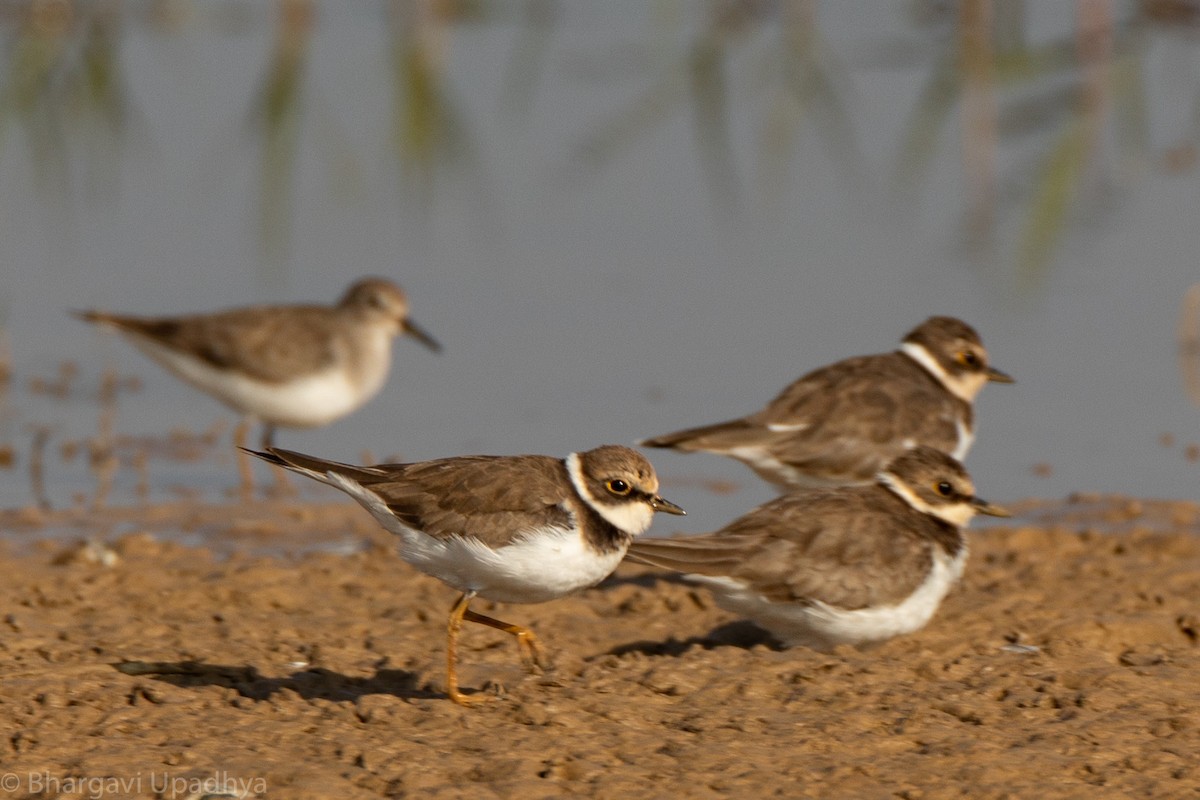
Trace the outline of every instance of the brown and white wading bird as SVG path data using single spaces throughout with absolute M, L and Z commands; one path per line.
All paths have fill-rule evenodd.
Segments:
M 971 479 L 958 461 L 932 448 L 918 447 L 899 457 L 878 475 L 875 484 L 795 491 L 764 504 L 716 532 L 707 535 L 638 540 L 632 544 L 626 559 L 677 572 L 711 590 L 719 606 L 762 626 L 786 646 L 801 645 L 824 650 L 840 644 L 864 645 L 915 631 L 927 623 L 964 569 L 968 551 L 963 529 L 976 513 L 1007 517 L 1009 512 L 976 497 Z
M 402 542 L 399 555 L 410 564 L 461 592 L 448 617 L 447 692 L 452 701 L 469 706 L 482 696 L 462 694 L 457 685 L 457 640 L 463 620 L 493 627 L 516 636 L 523 660 L 532 669 L 544 666 L 544 655 L 531 629 L 487 617 L 468 609 L 474 597 L 510 603 L 541 603 L 597 584 L 615 570 L 633 539 L 650 527 L 654 512 L 684 514 L 682 509 L 659 496 L 659 483 L 651 463 L 639 453 L 623 446 L 607 445 L 559 459 L 543 455 L 455 457 L 417 463 L 353 466 L 276 448 L 252 453 L 264 460 L 335 487 L 349 494 Z
M 382 389 L 390 370 L 392 342 L 398 334 L 410 335 L 436 353 L 441 346 L 410 318 L 407 297 L 401 288 L 382 278 L 365 278 L 354 283 L 334 306 L 301 305 L 245 307 L 213 313 L 165 317 L 127 316 L 92 310 L 76 313 L 81 319 L 115 330 L 173 374 L 245 416 L 263 422 L 262 447 L 271 446 L 276 426 L 302 428 L 323 426 L 358 409 Z
M 932 317 L 908 333 L 896 352 L 850 358 L 813 371 L 788 386 L 762 410 L 743 418 L 646 439 L 640 445 L 689 452 L 703 451 L 729 456 L 746 464 L 765 480 L 783 487 L 794 488 L 870 483 L 881 469 L 906 450 L 919 445 L 929 445 L 963 460 L 974 439 L 974 400 L 986 382 L 1012 383 L 1012 377 L 990 366 L 988 354 L 974 328 L 951 317 Z

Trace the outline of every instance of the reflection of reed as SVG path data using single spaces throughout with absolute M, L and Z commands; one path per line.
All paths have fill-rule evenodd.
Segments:
M 739 193 L 729 130 L 732 98 L 726 79 L 728 63 L 743 45 L 768 28 L 778 10 L 778 38 L 761 56 L 754 71 L 770 99 L 761 134 L 764 156 L 760 170 L 769 191 L 779 190 L 799 127 L 809 116 L 836 160 L 854 176 L 859 161 L 851 127 L 841 99 L 843 75 L 818 32 L 814 0 L 788 0 L 779 6 L 752 2 L 714 2 L 707 24 L 689 44 L 681 58 L 669 63 L 653 83 L 624 106 L 594 127 L 582 140 L 578 155 L 595 169 L 604 166 L 689 104 L 693 118 L 696 141 L 711 196 L 727 211 L 731 210 Z
M 89 467 L 96 479 L 96 488 L 92 504 L 93 510 L 103 508 L 107 501 L 119 464 L 114 451 L 113 444 L 120 376 L 111 368 L 103 374 L 100 391 L 100 412 L 97 435 L 88 442 Z
M 9 401 L 9 391 L 12 375 L 12 360 L 7 329 L 0 320 L 0 432 L 6 440 L 10 434 L 10 418 L 12 414 Z M 0 445 L 0 470 L 12 468 L 16 462 L 15 448 L 11 442 L 3 441 Z
M 12 355 L 7 328 L 3 323 L 1 314 L 0 316 L 0 408 L 3 408 L 12 377 Z
M 268 253 L 278 256 L 289 237 L 289 224 L 292 214 L 291 190 L 302 114 L 304 80 L 315 19 L 315 11 L 312 0 L 279 0 L 275 42 L 266 73 L 251 111 L 250 125 L 261 138 L 261 164 L 260 233 Z
M 901 145 L 898 175 L 901 185 L 913 184 L 927 170 L 939 143 L 940 131 L 946 126 L 964 91 L 963 82 L 967 74 L 973 83 L 971 92 L 993 94 L 999 89 L 1011 89 L 1044 82 L 1050 94 L 1050 102 L 1039 102 L 1038 98 L 1018 97 L 1007 98 L 1005 110 L 996 121 L 998 134 L 1022 135 L 1041 128 L 1056 118 L 1055 113 L 1069 107 L 1074 89 L 1064 98 L 1046 79 L 1075 70 L 1074 51 L 1070 41 L 1053 41 L 1033 46 L 1026 41 L 1022 14 L 997 14 L 991 0 L 972 0 L 963 4 L 958 21 L 959 37 L 947 40 L 950 47 L 937 55 L 929 76 L 918 97 Z M 977 54 L 963 52 L 966 47 L 984 47 L 990 58 L 990 63 L 981 63 Z M 972 126 L 969 119 L 963 128 Z
M 524 117 L 531 108 L 553 29 L 559 15 L 559 6 L 557 0 L 525 0 L 524 11 L 525 22 L 512 49 L 513 57 L 508 67 L 501 96 L 504 109 L 512 116 L 518 118 Z
M 477 149 L 469 134 L 469 128 L 445 84 L 447 59 L 452 27 L 465 12 L 473 9 L 470 5 L 442 0 L 396 0 L 389 6 L 391 15 L 393 88 L 391 142 L 402 177 L 409 182 L 423 212 L 428 213 L 432 208 L 438 180 L 452 166 L 466 166 L 466 177 L 475 180 L 469 196 L 485 226 L 490 229 L 491 194 Z
M 777 199 L 783 188 L 792 154 L 791 148 L 805 122 L 811 125 L 844 175 L 852 181 L 860 180 L 862 158 L 857 145 L 853 127 L 842 97 L 851 94 L 844 66 L 838 62 L 820 33 L 812 0 L 789 0 L 780 7 L 780 47 L 769 53 L 769 60 L 778 64 L 770 69 L 780 76 L 772 92 L 763 133 L 764 153 L 759 171 L 769 201 Z
M 1019 254 L 1020 273 L 1024 283 L 1030 284 L 1039 278 L 1055 245 L 1063 234 L 1071 207 L 1098 152 L 1097 144 L 1104 125 L 1112 87 L 1110 73 L 1113 64 L 1114 22 L 1108 0 L 1083 0 L 1078 4 L 1079 22 L 1077 37 L 1078 59 L 1083 71 L 1071 117 L 1063 127 L 1054 146 L 1047 155 L 1032 200 Z
M 993 91 L 994 82 L 993 69 L 994 56 L 989 33 L 993 26 L 992 4 L 987 0 L 964 0 L 961 9 L 960 39 L 963 92 L 963 160 L 966 174 L 967 224 L 970 240 L 976 241 L 989 234 L 993 200 L 995 193 L 996 106 Z
M 443 15 L 443 7 L 433 3 L 399 3 L 393 3 L 393 66 L 394 72 L 393 141 L 402 165 L 415 168 L 419 176 L 419 181 L 427 190 L 431 183 L 439 148 L 453 149 L 459 130 L 456 115 L 439 83 L 444 69 L 449 35 L 448 22 Z
M 967 199 L 964 227 L 977 252 L 990 246 L 1001 215 L 1000 198 L 1016 198 L 1022 219 L 1015 249 L 1019 283 L 1028 286 L 1039 282 L 1073 215 L 1084 200 L 1097 194 L 1086 190 L 1088 184 L 1102 181 L 1103 135 L 1108 125 L 1115 127 L 1117 146 L 1128 149 L 1145 149 L 1146 108 L 1136 69 L 1144 47 L 1137 18 L 1118 25 L 1110 0 L 1081 0 L 1076 4 L 1077 24 L 1073 37 L 1041 44 L 1028 43 L 1021 3 L 998 3 L 993 0 L 967 0 L 958 6 L 958 36 L 937 61 L 914 109 L 902 147 L 898 173 L 901 184 L 907 191 L 927 169 L 937 148 L 938 135 L 956 108 L 960 110 L 963 134 L 963 159 Z M 1010 184 L 1021 184 L 1017 192 L 1005 196 L 998 185 L 996 164 L 1002 149 L 1035 132 L 1040 151 L 1026 161 L 1026 175 L 1010 176 Z
M 113 170 L 112 153 L 120 148 L 131 110 L 119 69 L 120 16 L 117 2 L 75 3 L 64 0 L 36 0 L 17 6 L 21 14 L 15 35 L 4 39 L 2 56 L 7 79 L 0 87 L 0 145 L 10 124 L 23 126 L 39 181 L 56 181 L 64 191 L 70 187 L 69 172 L 73 147 L 82 149 L 92 170 Z M 100 177 L 106 182 L 111 176 L 103 173 Z
M 30 453 L 30 473 L 31 489 L 36 505 L 43 510 L 50 510 L 52 506 L 46 493 L 44 464 L 46 447 L 51 434 L 50 427 L 39 425 L 34 427 Z
M 1178 347 L 1178 364 L 1185 390 L 1194 405 L 1200 406 L 1200 283 L 1194 284 L 1185 292 L 1181 306 L 1176 335 Z
M 140 470 L 139 498 L 144 498 L 145 458 L 151 454 L 146 445 L 117 434 L 115 429 L 119 399 L 122 394 L 141 390 L 139 378 L 119 374 L 111 368 L 104 370 L 94 396 L 80 381 L 80 368 L 75 362 L 67 360 L 60 363 L 52 377 L 33 376 L 28 380 L 29 395 L 76 403 L 95 399 L 98 409 L 96 433 L 81 438 L 61 440 L 57 450 L 63 463 L 69 464 L 80 455 L 84 455 L 84 466 L 94 479 L 95 487 L 90 506 L 93 510 L 105 507 L 118 472 L 123 465 L 131 465 Z M 32 422 L 27 428 L 32 435 L 29 459 L 31 489 L 37 506 L 45 510 L 51 507 L 46 485 L 47 448 L 56 431 L 56 426 Z M 79 494 L 73 499 L 81 507 L 87 500 L 85 495 Z
M 396 2 L 392 4 L 394 41 L 392 45 L 394 80 L 392 139 L 401 167 L 415 173 L 419 191 L 428 201 L 439 158 L 452 153 L 461 143 L 457 115 L 440 83 L 444 71 L 449 37 L 449 26 L 445 6 L 434 2 Z

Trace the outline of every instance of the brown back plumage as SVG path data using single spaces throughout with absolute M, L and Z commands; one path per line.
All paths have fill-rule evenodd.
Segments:
M 126 316 L 94 311 L 81 312 L 77 315 L 89 322 L 105 324 L 131 335 L 144 338 L 169 349 L 190 355 L 217 369 L 238 372 L 267 383 L 282 383 L 307 373 L 319 371 L 334 364 L 340 347 L 334 309 L 318 306 L 259 306 L 214 313 L 171 317 L 148 317 Z
M 739 419 L 688 429 L 641 441 L 645 446 L 671 448 L 686 452 L 705 451 L 732 456 L 747 464 L 766 480 L 786 487 L 868 483 L 877 471 L 906 449 L 920 444 L 962 455 L 969 446 L 974 421 L 971 401 L 987 381 L 1013 382 L 1009 376 L 989 366 L 989 356 L 974 328 L 953 317 L 931 317 L 905 335 L 900 351 L 846 359 L 808 373 L 785 388 L 764 409 Z
M 562 460 L 542 455 L 501 456 L 464 456 L 412 463 L 384 464 L 364 468 L 273 447 L 266 453 L 253 453 L 267 461 L 299 471 L 324 482 L 326 473 L 340 474 L 372 493 L 405 525 L 440 540 L 455 536 L 473 536 L 494 549 L 509 543 L 516 535 L 548 526 L 569 527 L 573 521 L 568 510 L 573 494 Z
M 958 443 L 957 418 L 961 415 L 970 426 L 973 413 L 970 404 L 947 393 L 934 377 L 906 355 L 897 352 L 851 358 L 813 371 L 789 385 L 761 411 L 733 421 L 695 428 L 643 441 L 646 446 L 726 453 L 736 448 L 770 447 L 773 456 L 803 473 L 819 474 L 848 482 L 867 482 L 903 449 L 906 438 L 950 452 Z M 771 430 L 770 425 L 806 426 L 795 430 Z M 771 481 L 777 478 L 760 472 Z
M 389 474 L 363 480 L 363 486 L 381 497 L 393 513 L 404 523 L 437 538 L 443 538 L 456 534 L 473 536 L 493 548 L 507 544 L 515 534 L 549 526 L 568 527 L 572 524 L 571 515 L 562 505 L 572 497 L 563 461 L 547 456 L 528 455 L 524 456 L 470 456 L 388 467 Z
M 338 365 L 339 359 L 355 366 L 362 355 L 354 338 L 365 326 L 387 326 L 395 334 L 403 332 L 412 335 L 436 352 L 441 346 L 409 318 L 407 297 L 401 288 L 382 278 L 364 278 L 351 285 L 334 306 L 308 305 L 254 306 L 215 312 L 166 317 L 145 317 L 113 314 L 94 310 L 74 313 L 82 320 L 111 327 L 125 334 L 192 357 L 216 369 L 237 373 L 265 383 L 279 384 Z
M 961 533 L 952 525 L 917 511 L 883 487 L 874 485 L 813 490 L 785 495 L 754 510 L 715 533 L 701 536 L 635 540 L 629 551 L 630 559 L 682 573 L 743 580 L 757 593 L 775 602 L 808 602 L 816 599 L 839 608 L 854 609 L 900 602 L 922 582 L 932 562 L 932 547 L 940 546 L 955 554 L 962 545 Z
M 458 536 L 472 537 L 495 549 L 508 544 L 518 537 L 547 527 L 564 528 L 578 527 L 589 544 L 602 553 L 624 548 L 656 510 L 682 515 L 683 511 L 657 494 L 658 480 L 651 464 L 639 453 L 621 445 L 605 445 L 570 457 L 567 461 L 543 455 L 494 456 L 486 455 L 453 457 L 422 462 L 356 466 L 278 448 L 248 452 L 269 462 L 344 490 L 369 509 L 386 528 L 396 522 L 440 540 Z M 623 506 L 642 508 L 644 515 L 624 520 L 637 529 L 622 530 L 620 512 L 612 521 L 604 516 Z M 579 496 L 568 464 L 578 458 L 578 473 L 587 498 Z

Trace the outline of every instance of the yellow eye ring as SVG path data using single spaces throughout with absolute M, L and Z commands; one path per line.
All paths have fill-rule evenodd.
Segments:
M 609 479 L 605 484 L 605 488 L 611 493 L 618 496 L 628 496 L 632 490 L 632 486 L 627 482 L 621 479 Z

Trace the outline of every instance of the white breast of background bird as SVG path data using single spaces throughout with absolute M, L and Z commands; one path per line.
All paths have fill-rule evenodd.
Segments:
M 244 409 L 262 418 L 290 427 L 315 427 L 327 424 L 355 410 L 380 390 L 387 379 L 390 367 L 392 335 L 383 329 L 365 329 L 361 335 L 362 357 L 355 359 L 361 370 L 354 374 L 335 363 L 324 369 L 299 376 L 281 383 L 270 383 L 234 371 L 218 368 L 192 355 L 169 348 L 145 338 L 131 337 L 131 341 L 146 354 L 180 377 L 237 409 Z
M 932 565 L 927 577 L 914 592 L 896 604 L 852 610 L 833 607 L 819 600 L 812 600 L 802 608 L 769 601 L 747 584 L 737 579 L 690 574 L 688 579 L 713 588 L 717 605 L 730 612 L 754 620 L 774 635 L 786 646 L 805 646 L 817 649 L 827 649 L 840 644 L 856 644 L 865 641 L 879 641 L 920 630 L 929 622 L 948 593 L 961 578 L 969 554 L 965 542 L 960 551 L 952 556 L 937 548 L 931 548 Z

